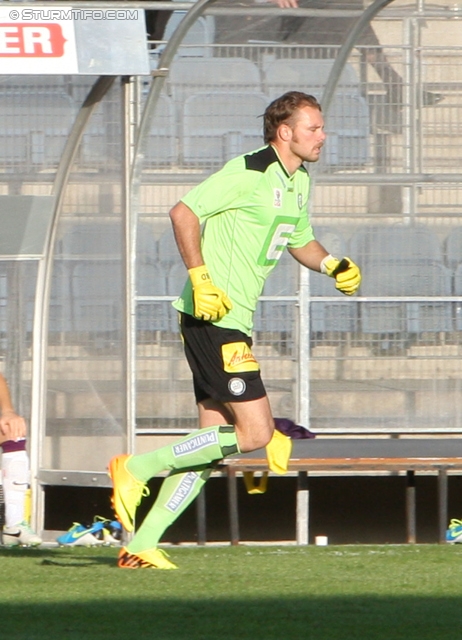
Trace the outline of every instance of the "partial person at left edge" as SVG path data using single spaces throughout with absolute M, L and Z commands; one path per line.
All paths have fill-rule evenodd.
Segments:
M 1 462 L 1 470 L 5 511 L 5 520 L 2 535 L 3 544 L 7 546 L 39 546 L 43 540 L 31 529 L 26 515 L 28 491 L 30 480 L 29 458 L 26 449 L 26 434 L 27 430 L 24 418 L 17 414 L 13 406 L 9 389 L 4 376 L 0 373 L 0 445 L 2 449 Z

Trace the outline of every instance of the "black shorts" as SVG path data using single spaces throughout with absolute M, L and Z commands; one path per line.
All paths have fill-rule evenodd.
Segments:
M 194 391 L 197 403 L 210 398 L 220 402 L 243 402 L 260 398 L 267 395 L 261 378 L 259 366 L 251 351 L 252 339 L 239 330 L 220 328 L 209 322 L 197 319 L 187 314 L 180 313 L 180 327 L 184 345 L 185 354 L 193 375 Z

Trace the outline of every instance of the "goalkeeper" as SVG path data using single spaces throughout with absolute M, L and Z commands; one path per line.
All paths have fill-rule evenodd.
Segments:
M 113 502 L 117 515 L 126 529 L 132 532 L 136 508 L 146 491 L 147 480 L 162 472 L 168 472 L 153 506 L 134 537 L 120 552 L 118 564 L 123 568 L 148 568 L 171 569 L 177 568 L 157 545 L 167 527 L 171 525 L 200 492 L 217 462 L 225 457 L 266 447 L 273 438 L 274 421 L 258 364 L 253 354 L 251 337 L 254 312 L 266 279 L 286 249 L 301 265 L 335 278 L 335 287 L 347 295 L 353 295 L 361 283 L 360 269 L 350 259 L 332 256 L 314 237 L 307 213 L 310 179 L 304 164 L 318 161 L 326 136 L 321 108 L 315 97 L 294 90 L 273 101 L 266 109 L 263 119 L 265 147 L 230 160 L 222 169 L 191 190 L 170 212 L 178 248 L 190 275 L 181 295 L 174 305 L 180 313 L 180 326 L 186 357 L 192 372 L 200 429 L 165 447 L 144 454 L 117 456 L 110 461 L 109 470 L 114 486 Z

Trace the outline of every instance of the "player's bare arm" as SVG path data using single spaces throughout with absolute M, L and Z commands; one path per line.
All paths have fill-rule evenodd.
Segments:
M 294 258 L 302 265 L 312 270 L 320 272 L 321 268 L 321 261 L 330 254 L 328 252 L 317 240 L 313 240 L 303 247 L 294 249 L 289 249 L 289 251 Z
M 198 218 L 190 208 L 182 202 L 178 202 L 170 211 L 170 218 L 173 226 L 173 230 L 180 254 L 184 262 L 187 269 L 197 267 L 203 265 L 204 263 L 200 247 L 200 223 Z
M 15 411 L 13 407 L 10 394 L 7 383 L 3 375 L 0 374 L 0 444 L 5 441 L 10 440 L 15 440 L 26 437 L 26 424 L 24 418 L 18 415 Z
M 359 267 L 350 258 L 335 257 L 329 254 L 323 246 L 314 239 L 302 248 L 289 250 L 292 256 L 299 262 L 306 267 L 312 270 L 321 272 L 330 277 L 335 278 L 337 289 L 346 295 L 353 295 L 359 288 L 361 281 L 361 272 Z

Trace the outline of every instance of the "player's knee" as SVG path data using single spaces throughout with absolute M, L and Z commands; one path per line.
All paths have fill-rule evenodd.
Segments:
M 265 447 L 271 440 L 275 425 L 269 424 L 267 425 L 260 425 L 259 427 L 239 429 L 236 424 L 236 429 L 238 437 L 239 446 L 242 453 L 250 452 Z

